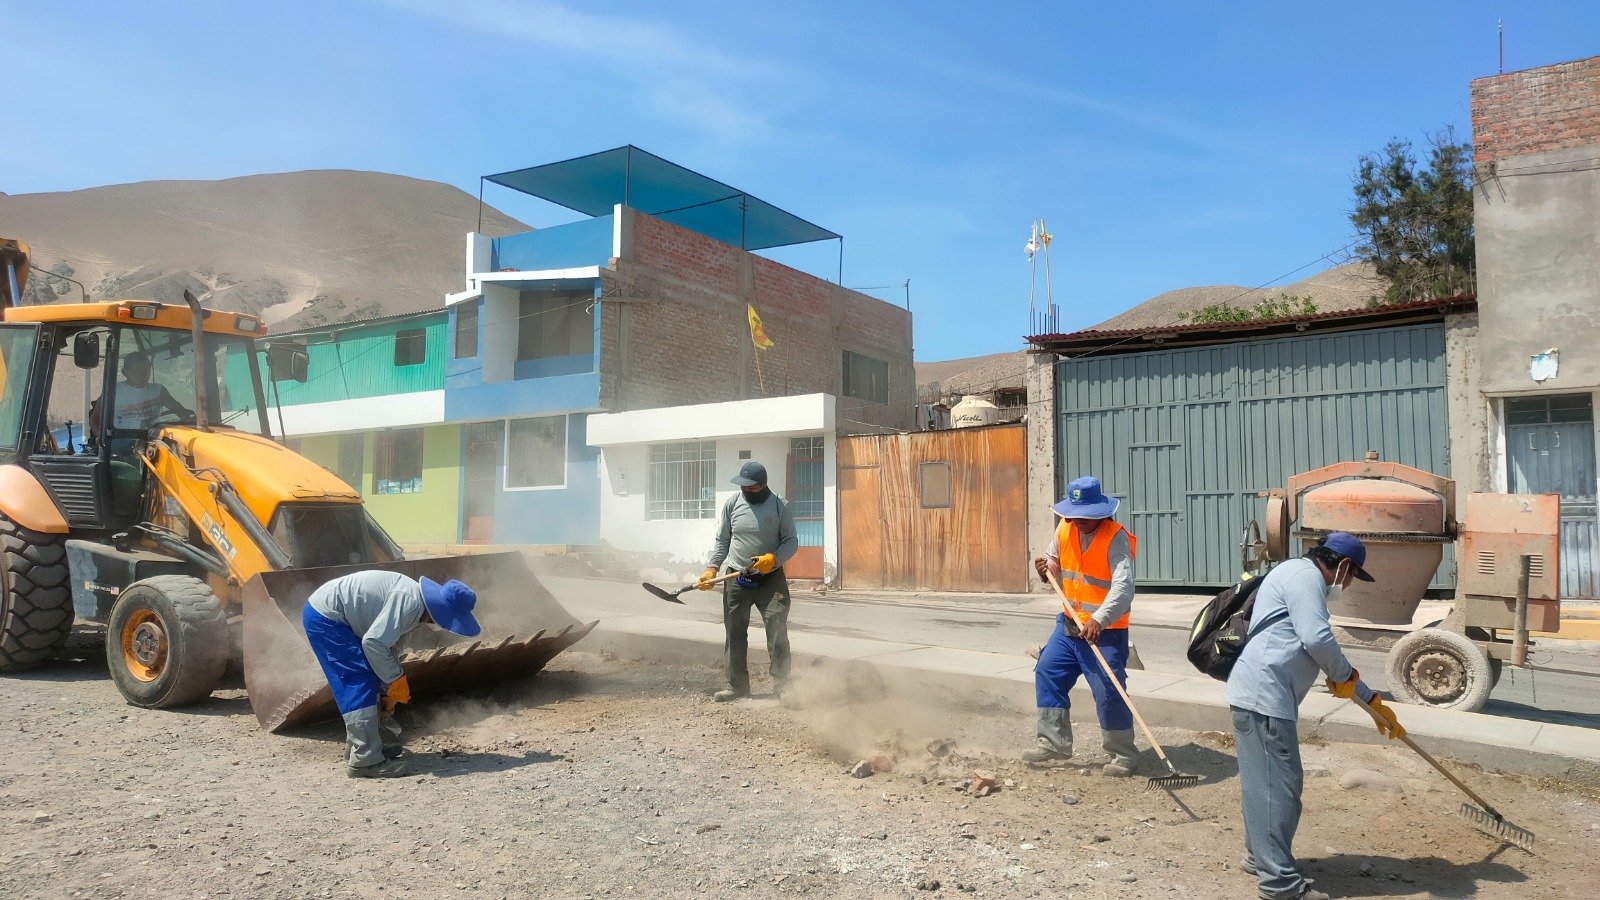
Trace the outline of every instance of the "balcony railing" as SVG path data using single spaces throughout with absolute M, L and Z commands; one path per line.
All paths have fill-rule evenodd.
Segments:
M 492 271 L 536 271 L 605 265 L 613 252 L 613 216 L 608 215 L 586 220 L 493 239 Z

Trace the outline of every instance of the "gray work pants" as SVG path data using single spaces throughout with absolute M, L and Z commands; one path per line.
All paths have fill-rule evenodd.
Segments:
M 378 706 L 374 705 L 343 714 L 342 718 L 346 726 L 347 748 L 347 764 L 352 768 L 364 768 L 385 762 L 383 733 Z
M 1298 897 L 1308 889 L 1291 850 L 1301 813 L 1303 777 L 1296 722 L 1269 716 L 1232 706 L 1245 832 L 1246 857 L 1258 871 L 1258 897 L 1273 900 Z
M 750 683 L 748 668 L 748 631 L 752 606 L 759 612 L 764 626 L 772 676 L 776 689 L 781 691 L 786 687 L 790 672 L 790 649 L 787 626 L 791 597 L 785 576 L 780 568 L 769 576 L 764 583 L 751 588 L 740 587 L 733 581 L 724 582 L 725 676 L 730 689 L 740 693 L 749 693 Z

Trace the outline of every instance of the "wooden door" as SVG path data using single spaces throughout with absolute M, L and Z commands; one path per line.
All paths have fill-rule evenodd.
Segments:
M 880 472 L 876 466 L 840 466 L 838 473 L 839 492 L 840 544 L 839 552 L 841 583 L 851 588 L 881 588 L 885 586 L 884 553 L 884 522 L 881 504 Z

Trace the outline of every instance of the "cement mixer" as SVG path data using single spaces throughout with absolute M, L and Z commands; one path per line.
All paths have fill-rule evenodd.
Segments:
M 1252 571 L 1302 552 L 1331 531 L 1354 532 L 1369 547 L 1365 567 L 1377 580 L 1352 583 L 1329 609 L 1339 642 L 1388 649 L 1387 672 L 1390 689 L 1402 702 L 1474 712 L 1485 704 L 1506 663 L 1526 668 L 1530 631 L 1553 632 L 1559 630 L 1559 498 L 1553 495 L 1474 493 L 1467 495 L 1464 521 L 1458 523 L 1454 481 L 1408 466 L 1382 461 L 1371 451 L 1363 462 L 1343 462 L 1290 477 L 1287 487 L 1266 492 L 1265 537 L 1255 521 L 1245 527 L 1245 568 Z M 1417 612 L 1442 559 L 1445 544 L 1457 544 L 1458 568 L 1456 593 L 1450 612 L 1442 620 L 1417 622 Z

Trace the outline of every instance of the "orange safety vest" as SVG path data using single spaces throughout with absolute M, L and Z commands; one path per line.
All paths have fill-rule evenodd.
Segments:
M 1066 611 L 1073 614 L 1081 626 L 1109 596 L 1113 574 L 1108 558 L 1111 542 L 1118 533 L 1127 533 L 1131 557 L 1137 553 L 1137 538 L 1116 522 L 1107 520 L 1096 529 L 1087 549 L 1082 549 L 1077 527 L 1064 518 L 1058 526 L 1057 538 L 1063 593 L 1067 604 Z M 1110 629 L 1127 629 L 1130 624 L 1130 614 L 1126 614 L 1106 627 Z

